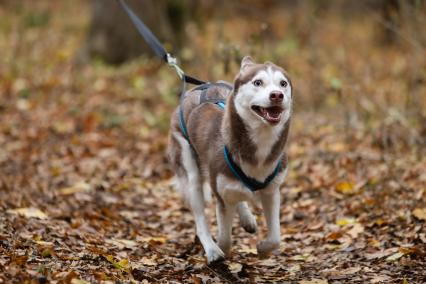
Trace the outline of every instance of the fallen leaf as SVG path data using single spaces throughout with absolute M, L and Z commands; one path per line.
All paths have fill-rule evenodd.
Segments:
M 364 228 L 361 224 L 357 223 L 355 223 L 352 228 L 348 231 L 347 232 L 351 237 L 355 239 L 356 238 L 362 233 L 364 232 Z
M 48 217 L 45 213 L 40 210 L 36 208 L 30 207 L 32 208 L 20 208 L 7 210 L 8 213 L 16 214 L 27 218 L 34 218 L 43 219 L 47 219 Z
M 195 284 L 202 284 L 203 282 L 202 283 L 202 278 L 199 277 L 195 275 L 192 275 L 192 282 Z
M 361 269 L 361 267 L 360 266 L 356 266 L 354 267 L 348 268 L 341 271 L 341 274 L 346 275 L 354 274 L 360 271 Z
M 336 186 L 336 191 L 343 194 L 350 195 L 356 193 L 357 191 L 354 184 L 352 182 L 346 181 L 342 181 L 344 182 L 339 182 Z
M 378 219 L 373 223 L 379 226 L 385 225 L 387 222 L 385 220 L 381 219 Z
M 293 274 L 301 270 L 301 266 L 298 264 L 291 266 L 288 270 L 289 272 Z
M 386 261 L 395 261 L 399 259 L 400 258 L 406 254 L 402 252 L 397 252 L 386 258 Z
M 117 269 L 124 270 L 128 270 L 130 267 L 128 259 L 122 259 L 117 262 L 112 255 L 108 255 L 104 258 L 109 262 Z
M 73 278 L 75 279 L 72 279 L 70 283 L 73 284 L 88 284 L 91 283 L 84 280 L 80 279 Z
M 242 248 L 238 249 L 238 252 L 243 253 L 257 255 L 257 249 L 248 247 L 249 246 L 245 246 Z
M 313 279 L 311 280 L 304 280 L 297 282 L 300 284 L 328 284 L 328 280 L 320 279 Z
M 243 266 L 240 263 L 232 262 L 228 264 L 228 267 L 231 273 L 237 273 L 241 271 Z
M 167 240 L 167 239 L 168 238 L 159 236 L 157 237 L 137 237 L 136 239 L 137 241 L 149 243 L 149 244 L 154 245 L 164 244 Z
M 371 279 L 371 283 L 388 283 L 391 278 L 392 277 L 390 277 L 386 275 L 377 275 L 379 276 L 375 276 Z
M 41 241 L 38 240 L 34 242 L 38 244 L 38 245 L 45 246 L 51 246 L 55 245 L 51 242 Z
M 326 236 L 326 239 L 329 241 L 335 241 L 342 237 L 343 235 L 343 233 L 339 231 L 335 232 L 332 232 Z
M 156 260 L 153 258 L 151 258 L 143 257 L 140 261 L 142 264 L 150 266 L 156 266 L 158 264 Z
M 421 220 L 426 221 L 426 208 L 417 208 L 415 209 L 414 209 L 412 213 L 414 217 L 415 217 L 419 220 Z
M 351 224 L 353 224 L 357 221 L 353 218 L 341 218 L 343 219 L 338 219 L 336 222 L 337 225 L 341 226 L 345 226 Z
M 91 190 L 91 186 L 88 183 L 84 182 L 78 182 L 72 186 L 63 188 L 58 190 L 59 194 L 62 195 L 70 195 L 76 193 L 82 192 L 86 192 Z
M 42 257 L 45 258 L 49 258 L 53 256 L 54 254 L 53 250 L 51 248 L 47 248 L 43 250 L 41 254 Z
M 382 251 L 371 253 L 366 253 L 365 256 L 367 260 L 369 260 L 381 258 L 388 256 L 394 253 L 398 250 L 395 248 L 391 248 L 393 249 L 390 249 Z
M 108 243 L 112 244 L 116 246 L 120 249 L 126 248 L 131 249 L 137 246 L 137 242 L 133 241 L 134 240 L 118 239 L 106 239 L 105 241 Z
M 290 258 L 291 260 L 300 261 L 308 261 L 309 257 L 310 259 L 310 254 L 303 254 L 301 255 L 296 255 Z
M 422 250 L 417 247 L 413 246 L 411 247 L 403 247 L 399 248 L 399 250 L 401 253 L 408 254 L 416 254 L 420 255 L 424 254 Z

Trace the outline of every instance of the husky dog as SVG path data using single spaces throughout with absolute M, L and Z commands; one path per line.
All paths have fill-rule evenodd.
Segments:
M 287 156 L 284 150 L 288 137 L 292 105 L 292 85 L 285 71 L 273 63 L 256 64 L 250 57 L 245 57 L 242 61 L 240 70 L 233 85 L 223 82 L 202 85 L 187 92 L 181 100 L 181 104 L 172 115 L 168 149 L 168 156 L 176 175 L 177 187 L 183 194 L 194 215 L 197 235 L 205 251 L 208 263 L 223 259 L 230 254 L 233 216 L 238 213 L 241 225 L 247 232 L 254 233 L 257 229 L 256 220 L 249 208 L 247 203 L 259 198 L 262 205 L 268 230 L 267 237 L 256 246 L 259 255 L 265 256 L 280 246 L 280 194 L 279 189 L 284 180 L 287 169 Z M 217 245 L 213 239 L 209 229 L 205 213 L 205 202 L 211 189 L 217 200 L 216 212 L 218 228 Z

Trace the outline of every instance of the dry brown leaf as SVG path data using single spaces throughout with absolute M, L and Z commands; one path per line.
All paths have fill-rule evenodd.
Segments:
M 150 244 L 153 245 L 157 245 L 164 244 L 167 240 L 168 239 L 167 237 L 159 236 L 157 237 L 137 237 L 136 240 L 141 242 L 145 242 Z
M 310 254 L 304 253 L 306 254 L 297 255 L 293 256 L 290 258 L 291 260 L 300 261 L 308 262 L 309 261 L 313 258 L 312 257 Z
M 86 192 L 91 190 L 91 185 L 85 182 L 78 182 L 72 186 L 63 188 L 58 190 L 58 193 L 61 195 L 70 195 L 76 193 L 82 192 Z
M 374 276 L 371 280 L 371 283 L 389 283 L 389 280 L 392 278 L 387 275 L 376 275 L 378 276 Z
M 243 246 L 242 248 L 238 249 L 238 252 L 243 253 L 257 255 L 257 250 L 256 248 L 252 248 L 247 246 Z
M 414 209 L 412 213 L 414 217 L 415 217 L 419 220 L 421 220 L 426 221 L 426 208 L 417 208 L 415 209 Z
M 84 280 L 80 279 L 73 278 L 75 279 L 72 279 L 70 283 L 73 284 L 88 284 L 91 283 Z
M 124 258 L 118 261 L 115 261 L 114 257 L 111 255 L 104 256 L 106 257 L 104 258 L 109 262 L 117 269 L 123 270 L 124 271 L 128 271 L 130 267 L 130 263 L 128 259 Z
M 294 264 L 296 265 L 292 265 L 288 270 L 291 274 L 295 274 L 295 273 L 300 271 L 301 269 L 301 268 L 300 264 Z
M 399 259 L 406 254 L 402 252 L 397 252 L 386 258 L 386 261 L 395 261 Z
M 158 263 L 154 257 L 150 258 L 146 257 L 143 257 L 139 262 L 145 265 L 151 266 L 155 266 L 159 264 Z
M 116 239 L 112 238 L 114 239 L 106 239 L 105 242 L 108 243 L 112 244 L 116 246 L 120 249 L 126 248 L 131 249 L 137 246 L 137 242 L 136 242 L 132 240 L 120 239 Z
M 241 271 L 243 266 L 240 263 L 232 262 L 228 264 L 228 267 L 231 273 L 237 273 Z
M 311 280 L 304 280 L 297 282 L 300 284 L 328 284 L 328 280 L 320 279 L 313 279 Z
M 336 222 L 337 225 L 341 226 L 345 226 L 347 225 L 356 223 L 356 220 L 353 218 L 341 218 L 343 219 L 338 219 Z
M 364 227 L 359 223 L 355 223 L 352 228 L 348 231 L 346 232 L 354 239 L 356 239 L 360 234 L 364 232 Z
M 336 191 L 343 194 L 349 195 L 353 194 L 357 192 L 357 190 L 355 186 L 352 182 L 348 181 L 341 181 L 343 182 L 339 182 L 336 186 Z
M 362 269 L 360 266 L 356 266 L 354 267 L 348 268 L 341 271 L 341 274 L 346 275 L 354 274 L 358 272 Z
M 366 253 L 365 256 L 367 260 L 382 258 L 388 256 L 394 252 L 396 250 L 391 251 L 387 250 L 383 251 L 381 251 L 373 253 Z
M 8 213 L 15 214 L 28 218 L 34 218 L 43 219 L 47 219 L 48 217 L 45 213 L 40 210 L 36 208 L 31 207 L 29 208 L 20 208 L 7 210 Z

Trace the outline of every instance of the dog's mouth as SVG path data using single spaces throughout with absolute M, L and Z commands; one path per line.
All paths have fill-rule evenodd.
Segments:
M 283 112 L 283 108 L 279 106 L 263 107 L 258 106 L 254 104 L 251 108 L 255 113 L 271 124 L 276 124 L 280 122 L 282 113 Z

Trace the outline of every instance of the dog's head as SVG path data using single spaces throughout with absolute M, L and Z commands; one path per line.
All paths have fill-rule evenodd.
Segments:
M 289 78 L 283 69 L 270 62 L 262 64 L 257 64 L 249 57 L 245 57 L 242 61 L 240 71 L 234 82 L 234 101 L 237 112 L 244 121 L 250 125 L 262 123 L 272 126 L 282 125 L 290 118 L 292 103 L 292 86 Z

